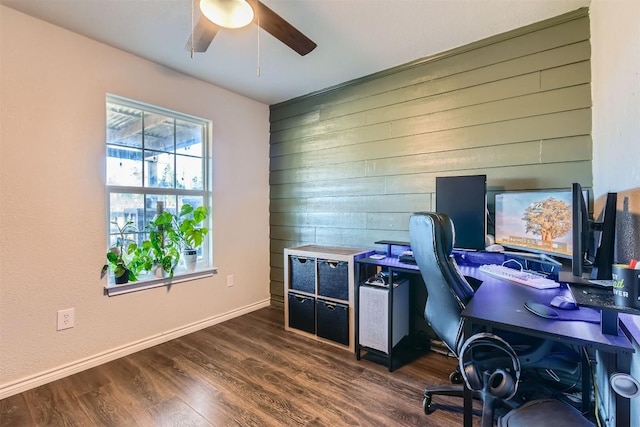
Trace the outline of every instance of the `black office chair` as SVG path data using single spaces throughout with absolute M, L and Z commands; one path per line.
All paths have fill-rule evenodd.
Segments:
M 462 312 L 474 294 L 474 290 L 467 280 L 458 269 L 452 254 L 455 236 L 454 225 L 447 215 L 438 213 L 415 213 L 410 219 L 410 240 L 415 260 L 420 269 L 428 294 L 424 315 L 431 328 L 449 348 L 453 354 L 459 357 L 461 348 L 467 337 L 464 336 Z M 565 372 L 577 378 L 579 374 L 580 359 L 577 353 L 570 351 L 566 354 L 551 355 L 553 342 L 515 334 L 504 334 L 505 338 L 516 350 L 522 370 L 537 368 Z M 426 414 L 431 412 L 432 395 L 463 396 L 463 385 L 451 385 L 438 387 L 429 387 L 425 388 L 423 406 Z M 476 391 L 474 397 L 482 397 Z

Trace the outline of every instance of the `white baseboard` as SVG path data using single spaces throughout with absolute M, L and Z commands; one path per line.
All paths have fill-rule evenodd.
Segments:
M 5 384 L 0 385 L 0 400 L 11 396 L 102 364 L 191 333 L 262 308 L 269 307 L 271 301 L 267 299 L 262 301 L 174 329 L 100 353 L 75 361 L 71 363 Z

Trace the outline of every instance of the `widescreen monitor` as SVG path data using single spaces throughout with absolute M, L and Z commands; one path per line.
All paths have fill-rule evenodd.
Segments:
M 447 214 L 452 220 L 455 230 L 455 249 L 484 250 L 487 224 L 486 187 L 486 175 L 470 175 L 468 176 L 458 176 L 436 177 L 436 211 Z
M 507 192 L 495 194 L 495 242 L 507 248 L 546 254 L 558 257 L 571 259 L 573 254 L 573 237 L 572 190 L 543 190 L 539 191 Z

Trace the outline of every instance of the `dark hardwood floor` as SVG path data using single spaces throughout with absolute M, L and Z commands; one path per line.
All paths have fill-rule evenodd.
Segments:
M 447 384 L 448 375 L 455 366 L 455 359 L 431 352 L 391 373 L 382 365 L 366 360 L 357 361 L 352 353 L 284 330 L 282 309 L 266 308 L 42 386 L 0 401 L 0 426 L 314 426 L 462 426 L 461 399 L 441 397 L 434 398 L 435 412 L 426 417 L 422 410 L 422 392 L 426 385 Z M 474 417 L 474 425 L 480 425 L 480 417 Z

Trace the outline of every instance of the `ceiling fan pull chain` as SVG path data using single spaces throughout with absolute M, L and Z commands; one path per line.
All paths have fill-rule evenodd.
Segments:
M 191 3 L 191 37 L 190 41 L 191 41 L 190 51 L 191 59 L 195 58 L 194 57 L 194 50 L 195 52 L 194 45 L 194 4 L 196 0 L 192 0 Z
M 256 8 L 257 22 L 258 42 L 257 63 L 257 67 L 256 74 L 257 72 L 257 77 L 260 77 L 261 72 L 260 67 L 260 29 L 261 29 L 260 24 L 260 16 L 261 14 L 259 9 L 260 7 L 260 2 L 255 2 Z

